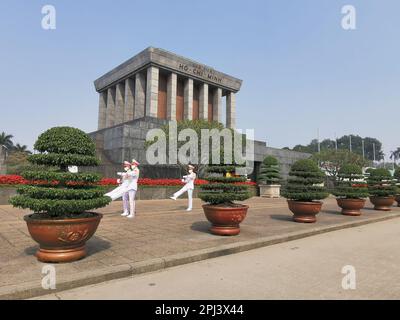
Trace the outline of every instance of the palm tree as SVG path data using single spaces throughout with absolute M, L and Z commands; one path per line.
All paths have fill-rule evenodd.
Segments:
M 0 146 L 2 145 L 6 147 L 8 149 L 12 149 L 13 145 L 13 143 L 11 139 L 13 138 L 13 135 L 9 135 L 4 132 L 3 131 L 0 135 Z
M 399 146 L 396 150 L 392 151 L 390 151 L 390 159 L 393 160 L 394 163 L 398 162 L 396 161 L 400 159 L 400 148 Z
M 31 151 L 27 150 L 27 146 L 25 145 L 21 145 L 18 143 L 13 147 L 13 151 L 15 152 L 19 152 L 29 154 L 31 154 Z

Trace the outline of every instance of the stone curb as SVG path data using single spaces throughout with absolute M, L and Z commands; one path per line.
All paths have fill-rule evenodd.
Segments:
M 59 292 L 83 286 L 95 284 L 116 279 L 129 277 L 140 274 L 157 271 L 172 267 L 241 252 L 299 239 L 311 236 L 343 229 L 355 227 L 387 220 L 400 217 L 400 213 L 392 213 L 382 217 L 370 218 L 366 218 L 362 220 L 325 227 L 317 227 L 311 230 L 291 232 L 284 235 L 265 237 L 253 240 L 242 241 L 226 245 L 217 246 L 212 248 L 198 250 L 167 256 L 163 258 L 157 258 L 130 264 L 125 264 L 94 270 L 87 271 L 76 274 L 69 275 L 68 279 L 57 281 L 57 289 L 53 290 L 44 290 L 37 281 L 30 282 L 26 282 L 22 284 L 0 287 L 0 300 L 21 299 L 26 299 L 44 295 L 55 294 Z

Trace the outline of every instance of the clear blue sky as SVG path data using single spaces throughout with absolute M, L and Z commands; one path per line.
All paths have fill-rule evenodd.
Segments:
M 258 139 L 266 140 L 269 146 L 281 147 L 307 143 L 316 136 L 318 127 L 322 139 L 351 133 L 376 137 L 382 141 L 386 153 L 400 145 L 400 139 L 397 133 L 400 116 L 400 0 L 324 0 L 214 1 L 210 0 L 192 1 L 117 1 L 26 1 L 1 1 L 0 8 L 1 43 L 0 58 L 0 87 L 1 97 L 0 130 L 15 135 L 14 141 L 32 146 L 39 133 L 52 126 L 66 125 L 78 127 L 88 132 L 96 130 L 98 98 L 93 85 L 95 79 L 148 46 L 160 47 L 209 65 L 219 70 L 243 79 L 243 86 L 237 97 L 237 128 L 254 128 Z M 341 28 L 341 7 L 347 3 L 357 8 L 357 30 L 346 31 Z M 49 31 L 41 29 L 41 7 L 46 4 L 53 4 L 57 11 L 57 29 Z

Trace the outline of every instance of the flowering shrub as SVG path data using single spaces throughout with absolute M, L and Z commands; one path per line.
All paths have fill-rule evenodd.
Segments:
M 0 185 L 23 185 L 27 184 L 48 185 L 57 185 L 59 182 L 56 180 L 49 182 L 45 180 L 36 180 L 33 182 L 25 179 L 18 175 L 0 175 Z M 179 186 L 183 184 L 180 179 L 158 179 L 140 178 L 138 182 L 139 185 L 156 186 Z M 103 186 L 109 186 L 118 185 L 116 178 L 103 178 L 96 184 Z M 70 186 L 86 185 L 90 183 L 86 183 L 71 181 L 65 183 Z M 195 179 L 195 185 L 201 185 L 209 183 L 202 179 Z M 254 186 L 257 183 L 250 181 L 244 182 L 237 182 L 237 184 L 242 184 Z

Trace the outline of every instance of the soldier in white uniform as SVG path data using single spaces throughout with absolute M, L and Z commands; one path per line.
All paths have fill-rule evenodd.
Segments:
M 120 186 L 105 195 L 111 197 L 112 200 L 115 200 L 121 197 L 123 198 L 123 205 L 124 211 L 121 215 L 132 219 L 135 215 L 135 197 L 137 189 L 137 184 L 139 177 L 139 171 L 138 166 L 139 164 L 134 158 L 131 163 L 127 161 L 124 162 L 124 168 L 125 172 L 118 172 L 117 174 L 122 177 L 118 181 L 118 183 L 121 183 Z
M 185 192 L 187 191 L 188 195 L 188 207 L 185 211 L 191 211 L 192 209 L 192 196 L 194 188 L 194 182 L 196 178 L 196 173 L 192 170 L 194 170 L 194 166 L 190 165 L 188 165 L 188 175 L 183 176 L 182 178 L 182 182 L 186 183 L 185 184 L 180 190 L 173 194 L 173 196 L 169 198 L 177 201 L 177 198 Z

